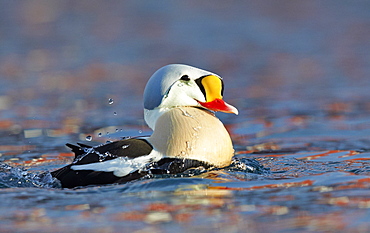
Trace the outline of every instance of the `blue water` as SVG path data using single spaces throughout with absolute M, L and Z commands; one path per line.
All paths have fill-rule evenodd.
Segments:
M 370 4 L 366 1 L 257 1 L 227 2 L 172 1 L 168 2 L 126 1 L 115 2 L 97 1 L 60 2 L 35 0 L 0 2 L 0 193 L 0 232 L 366 232 L 370 231 L 370 108 L 370 54 Z M 169 63 L 185 63 L 216 72 L 225 79 L 225 100 L 239 109 L 240 115 L 218 114 L 230 133 L 236 150 L 234 162 L 230 167 L 211 170 L 193 170 L 173 176 L 151 176 L 125 184 L 62 189 L 49 172 L 70 163 L 74 155 L 63 144 L 79 142 L 95 145 L 126 136 L 150 135 L 151 131 L 143 122 L 142 93 L 146 82 L 155 70 Z

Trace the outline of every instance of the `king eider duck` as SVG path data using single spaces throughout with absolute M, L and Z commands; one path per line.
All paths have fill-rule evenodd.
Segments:
M 163 67 L 156 71 L 149 80 L 144 91 L 144 117 L 147 124 L 153 131 L 151 137 L 141 138 L 128 138 L 93 147 L 82 144 L 75 145 L 67 144 L 75 154 L 74 160 L 71 164 L 52 172 L 52 176 L 59 180 L 63 188 L 71 188 L 80 186 L 110 184 L 115 183 L 123 183 L 144 177 L 149 174 L 172 174 L 181 173 L 191 168 L 203 167 L 208 168 L 214 167 L 221 168 L 230 165 L 234 152 L 233 146 L 229 134 L 222 123 L 215 115 L 215 111 L 238 114 L 237 109 L 222 100 L 224 86 L 222 78 L 216 74 L 200 69 L 186 65 L 178 64 L 172 64 Z

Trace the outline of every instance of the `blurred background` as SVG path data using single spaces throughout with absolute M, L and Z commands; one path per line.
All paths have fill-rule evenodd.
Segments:
M 370 67 L 370 3 L 366 1 L 272 1 L 110 1 L 88 0 L 75 1 L 32 0 L 28 1 L 0 1 L 0 127 L 17 131 L 27 128 L 45 128 L 64 129 L 58 133 L 78 132 L 82 126 L 89 128 L 106 125 L 142 124 L 142 93 L 147 80 L 155 70 L 169 63 L 184 63 L 212 71 L 224 77 L 226 86 L 225 98 L 241 110 L 239 119 L 249 117 L 257 107 L 284 109 L 294 107 L 294 111 L 306 111 L 320 109 L 335 100 L 343 104 L 332 106 L 335 110 L 347 110 L 346 102 L 369 97 Z M 114 105 L 108 105 L 108 98 L 114 99 Z M 270 114 L 268 109 L 255 114 Z

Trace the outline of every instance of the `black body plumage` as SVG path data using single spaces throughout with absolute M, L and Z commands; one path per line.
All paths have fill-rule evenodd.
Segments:
M 149 155 L 153 149 L 151 145 L 144 139 L 136 139 L 130 138 L 108 143 L 97 147 L 92 147 L 84 144 L 76 143 L 79 145 L 66 144 L 75 154 L 74 160 L 71 164 L 50 173 L 60 181 L 63 188 L 72 188 L 80 186 L 96 185 L 100 185 L 118 183 L 124 183 L 141 178 L 149 174 L 174 174 L 181 173 L 191 168 L 202 167 L 209 168 L 210 166 L 203 162 L 189 159 L 167 158 L 163 158 L 156 162 L 147 163 L 146 169 L 136 170 L 122 177 L 116 175 L 112 172 L 89 170 L 78 170 L 70 168 L 75 165 L 82 165 L 94 163 L 99 163 L 122 157 L 129 159 L 133 159 L 142 156 Z

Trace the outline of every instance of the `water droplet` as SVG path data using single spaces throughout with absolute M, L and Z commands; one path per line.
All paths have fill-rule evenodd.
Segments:
M 87 135 L 89 136 L 86 136 L 86 141 L 91 141 L 92 140 L 92 136 L 91 135 Z
M 185 110 L 184 111 L 181 107 L 180 110 L 181 110 L 183 115 L 188 117 L 192 117 L 192 115 Z
M 98 137 L 102 137 L 102 133 L 98 133 Z
M 117 115 L 117 112 L 112 113 L 115 115 Z
M 140 130 L 138 131 L 140 135 L 143 131 L 141 130 Z
M 190 141 L 186 141 L 186 148 L 188 149 L 192 149 Z
M 196 126 L 198 127 L 194 127 L 192 128 L 196 131 L 199 131 L 201 128 L 201 126 Z
M 110 99 L 109 97 L 108 104 L 110 104 L 110 105 L 114 103 L 114 101 L 111 97 Z
M 119 129 L 116 129 L 115 132 L 119 132 Z
M 105 157 L 109 157 L 113 155 L 110 154 L 110 152 L 105 152 L 104 155 Z

